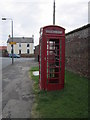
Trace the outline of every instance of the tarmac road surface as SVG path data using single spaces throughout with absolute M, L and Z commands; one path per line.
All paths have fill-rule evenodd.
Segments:
M 12 58 L 8 57 L 0 57 L 0 70 L 2 70 L 2 69 L 7 67 L 7 66 L 12 64 Z M 22 58 L 14 58 L 14 63 L 19 61 L 24 62 L 22 61 L 34 59 L 35 58 L 24 58 L 20 57 Z
M 32 66 L 36 66 L 39 64 L 33 60 L 35 59 L 28 59 L 24 60 L 26 59 L 19 61 L 14 63 L 14 65 L 10 65 L 6 67 L 6 68 L 2 70 L 2 118 L 31 118 L 31 112 L 34 99 L 34 96 L 32 88 L 33 84 L 33 82 L 30 77 L 29 75 L 29 71 Z

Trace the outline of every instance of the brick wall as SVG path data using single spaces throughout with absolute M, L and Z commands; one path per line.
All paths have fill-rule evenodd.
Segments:
M 77 73 L 83 76 L 87 76 L 86 77 L 88 76 L 88 42 L 89 38 L 90 24 L 87 25 L 82 27 L 70 32 L 66 34 L 65 47 L 65 52 L 66 68 L 67 70 Z

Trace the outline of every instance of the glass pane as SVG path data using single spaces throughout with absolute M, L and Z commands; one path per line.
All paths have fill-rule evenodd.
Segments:
M 59 55 L 60 57 L 59 53 L 60 55 L 59 48 L 59 39 L 49 39 L 49 41 L 47 43 L 47 79 L 49 83 L 58 83 L 59 81 L 59 68 L 60 70 L 59 66 L 60 68 L 59 63 Z

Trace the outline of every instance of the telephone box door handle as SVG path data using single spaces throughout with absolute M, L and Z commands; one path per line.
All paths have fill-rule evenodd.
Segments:
M 44 57 L 44 60 L 46 60 L 46 57 Z

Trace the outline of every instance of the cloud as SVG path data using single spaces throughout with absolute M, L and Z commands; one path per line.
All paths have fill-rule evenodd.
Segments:
M 69 32 L 69 31 L 81 26 L 84 24 L 87 24 L 88 18 L 88 3 L 84 1 L 85 2 L 81 2 L 77 0 L 78 1 L 74 1 L 74 3 L 73 3 L 69 1 L 70 2 L 65 4 L 61 3 L 63 4 L 56 6 L 58 7 L 57 10 L 59 12 L 56 12 L 56 19 L 58 24 L 60 25 L 60 24 L 65 27 L 66 27 L 66 31 Z
M 13 18 L 14 24 L 14 36 L 19 36 L 30 37 L 34 34 L 35 41 L 35 45 L 37 45 L 39 42 L 39 33 L 40 27 L 42 27 L 48 25 L 53 24 L 53 0 L 1 0 L 0 3 L 0 16 L 3 17 L 8 17 Z M 68 32 L 78 27 L 88 23 L 88 0 L 74 0 L 76 1 L 70 0 L 66 0 L 60 1 L 62 0 L 56 0 L 56 24 L 65 28 L 66 30 L 66 32 Z M 10 21 L 0 21 L 0 27 L 2 30 L 2 32 L 0 32 L 0 40 L 1 38 L 4 42 L 5 45 L 8 38 L 8 35 L 11 34 L 11 25 Z

